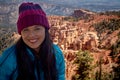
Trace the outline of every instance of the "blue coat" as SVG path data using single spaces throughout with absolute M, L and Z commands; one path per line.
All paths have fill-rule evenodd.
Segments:
M 1 56 L 0 54 L 0 80 L 16 80 L 16 79 L 18 75 L 17 64 L 15 50 L 15 46 L 14 45 L 10 47 L 3 52 Z M 58 80 L 65 80 L 65 62 L 63 54 L 60 49 L 57 45 L 55 45 L 53 46 L 55 50 L 56 64 L 57 69 L 58 73 Z M 34 57 L 31 51 L 27 48 L 26 48 L 31 58 L 34 60 Z M 41 69 L 40 72 L 41 70 L 40 78 L 41 76 L 41 80 L 45 80 L 44 79 L 43 75 L 44 77 L 44 73 Z M 36 75 L 37 77 L 37 74 L 35 70 Z

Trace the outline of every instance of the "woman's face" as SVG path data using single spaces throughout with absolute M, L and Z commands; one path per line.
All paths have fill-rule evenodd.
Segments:
M 23 40 L 25 44 L 29 46 L 31 48 L 38 52 L 39 50 L 40 45 L 41 45 L 45 38 L 45 28 L 43 26 L 37 25 L 33 25 L 35 26 L 30 26 L 26 28 L 25 28 L 21 31 L 21 35 Z

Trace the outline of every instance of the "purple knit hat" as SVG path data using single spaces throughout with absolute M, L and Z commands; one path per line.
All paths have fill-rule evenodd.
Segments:
M 19 8 L 19 17 L 17 23 L 17 25 L 18 33 L 21 34 L 21 32 L 24 28 L 35 25 L 41 25 L 48 29 L 50 28 L 48 21 L 48 20 L 45 13 L 42 9 L 39 4 L 35 4 L 27 2 L 28 3 L 22 3 Z

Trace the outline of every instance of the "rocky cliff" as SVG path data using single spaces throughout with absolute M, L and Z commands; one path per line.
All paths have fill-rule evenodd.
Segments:
M 85 51 L 86 50 L 90 51 L 90 54 L 93 55 L 94 61 L 93 63 L 96 64 L 102 59 L 103 60 L 101 64 L 103 68 L 102 68 L 104 71 L 109 73 L 112 69 L 112 67 L 116 66 L 117 62 L 120 62 L 120 59 L 118 59 L 120 52 L 120 47 L 118 47 L 120 40 L 120 27 L 119 25 L 120 21 L 120 17 L 115 15 L 109 15 L 93 14 L 87 15 L 87 18 L 82 16 L 82 19 L 81 16 L 81 12 L 80 10 L 80 14 L 78 10 L 77 15 L 73 16 L 72 18 L 70 17 L 48 16 L 51 27 L 50 32 L 54 43 L 59 45 L 63 51 L 64 55 L 65 54 L 67 69 L 67 80 L 71 80 L 72 76 L 76 73 L 74 71 L 76 66 L 73 64 L 74 60 L 76 57 L 75 53 L 77 53 L 77 51 L 81 50 Z M 117 44 L 117 46 L 115 49 L 115 45 Z M 111 47 L 114 46 L 114 48 Z M 114 55 L 114 59 L 113 57 Z M 82 13 L 83 15 L 83 12 Z

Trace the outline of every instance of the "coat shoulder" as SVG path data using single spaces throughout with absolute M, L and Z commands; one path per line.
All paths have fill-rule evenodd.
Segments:
M 0 56 L 0 67 L 3 66 L 11 66 L 12 68 L 13 63 L 15 66 L 16 62 L 16 58 L 15 49 L 15 45 L 14 45 L 10 47 L 3 51 L 3 52 Z
M 15 46 L 14 45 L 10 47 L 5 50 L 0 56 L 0 80 L 8 80 L 12 78 L 12 76 L 16 70 L 17 66 L 16 56 L 15 51 Z

